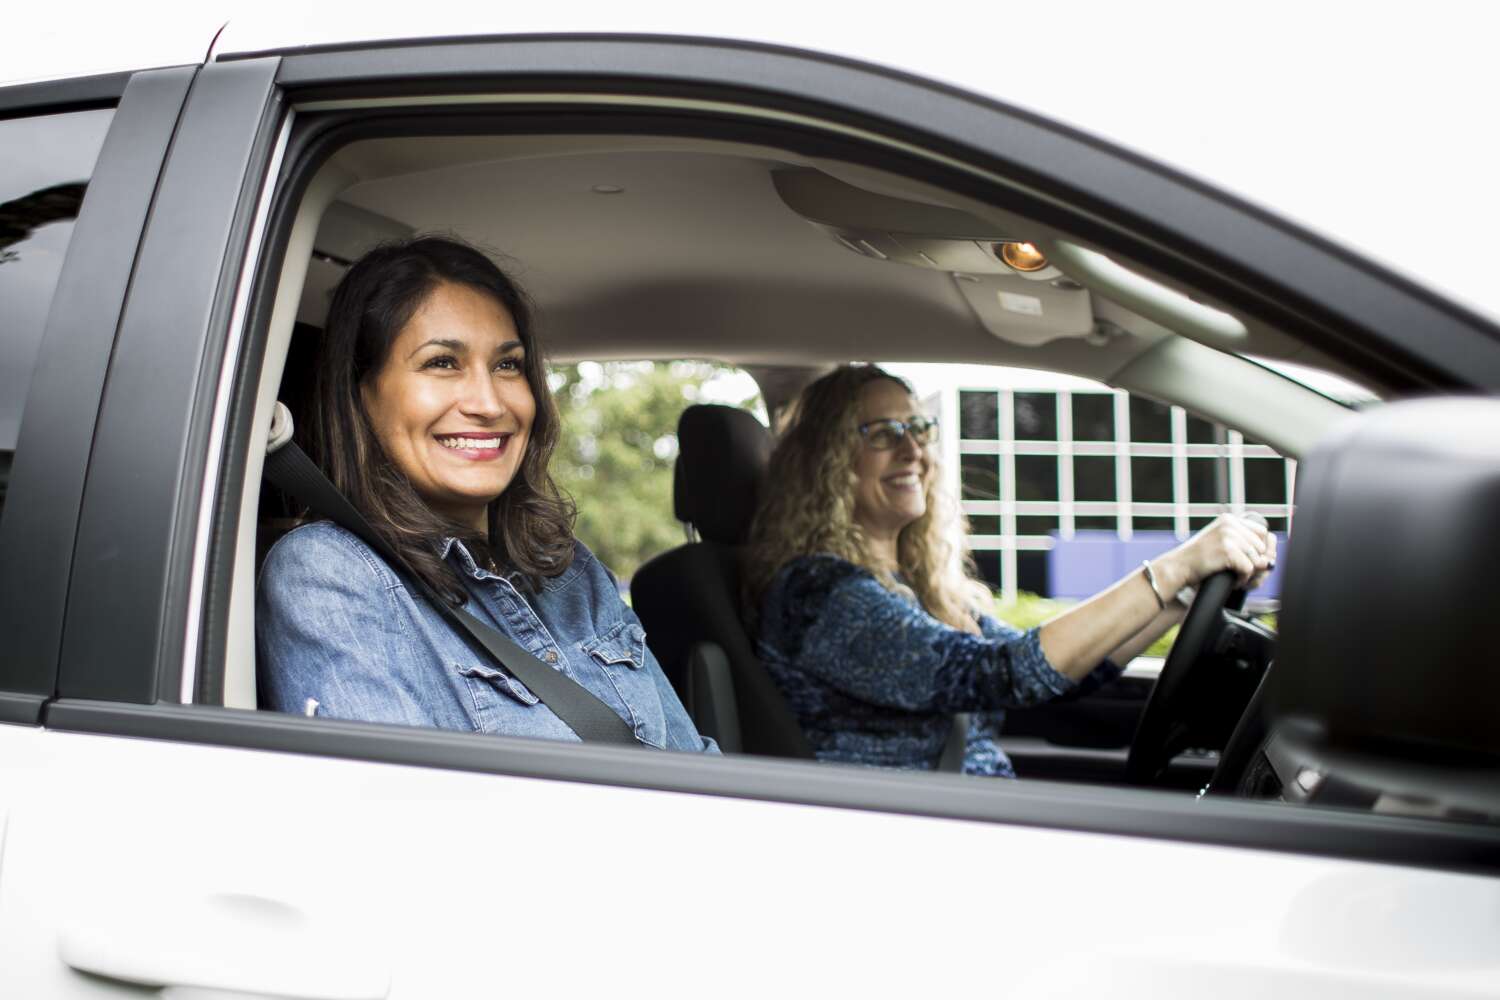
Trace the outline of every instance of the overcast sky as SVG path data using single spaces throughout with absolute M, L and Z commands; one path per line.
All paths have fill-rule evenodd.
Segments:
M 49 4 L 10 0 L 0 45 L 0 79 L 19 79 L 201 59 L 219 23 L 234 18 L 228 37 L 239 46 L 297 44 L 323 37 L 434 34 L 456 31 L 640 31 L 723 35 L 818 49 L 902 67 L 1030 107 L 1164 160 L 1311 226 L 1500 317 L 1500 289 L 1491 234 L 1500 231 L 1500 197 L 1496 196 L 1495 66 L 1500 5 L 1486 0 L 1428 0 L 1422 3 L 1264 0 L 1236 5 L 1209 2 L 927 3 L 896 6 L 894 15 L 871 3 L 764 0 L 743 4 L 593 2 L 574 0 L 565 5 L 429 0 L 376 13 L 369 2 L 289 0 Z

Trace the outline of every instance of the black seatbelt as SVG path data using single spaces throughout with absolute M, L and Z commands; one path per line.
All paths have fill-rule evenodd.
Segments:
M 362 539 L 415 591 L 449 621 L 479 654 L 488 656 L 522 682 L 583 741 L 641 746 L 630 726 L 615 711 L 580 684 L 540 660 L 465 609 L 454 607 L 407 567 L 404 560 L 373 530 L 367 521 L 296 444 L 289 440 L 266 455 L 264 476 L 278 488 Z
M 936 770 L 952 773 L 961 773 L 967 746 L 967 739 L 971 722 L 970 713 L 956 713 L 952 719 L 949 734 Z

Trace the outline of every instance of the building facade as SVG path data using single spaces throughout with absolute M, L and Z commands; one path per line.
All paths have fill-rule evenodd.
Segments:
M 1022 590 L 1062 598 L 1084 598 L 1126 573 L 1132 566 L 1177 544 L 1222 512 L 1259 512 L 1284 541 L 1291 519 L 1297 465 L 1266 445 L 1182 409 L 1086 380 L 1013 369 L 956 367 L 938 374 L 935 366 L 892 366 L 911 379 L 924 403 L 940 419 L 942 460 L 950 487 L 961 497 L 976 563 L 985 579 L 1009 597 Z M 1273 576 L 1256 596 L 1274 597 L 1279 581 Z

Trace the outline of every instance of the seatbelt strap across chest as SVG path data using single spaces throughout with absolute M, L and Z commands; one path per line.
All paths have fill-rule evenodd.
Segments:
M 937 767 L 939 771 L 951 773 L 961 773 L 967 746 L 967 739 L 971 721 L 970 713 L 958 713 L 953 716 L 948 736 Z

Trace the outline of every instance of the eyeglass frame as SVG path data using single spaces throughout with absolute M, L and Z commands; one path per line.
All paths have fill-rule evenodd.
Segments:
M 876 451 L 895 450 L 906 437 L 910 436 L 914 444 L 920 447 L 933 443 L 937 438 L 940 427 L 938 419 L 922 415 L 918 415 L 906 421 L 890 418 L 881 419 L 858 425 L 858 430 L 866 446 Z M 893 443 L 887 447 L 879 447 L 872 442 L 870 435 L 876 428 L 891 428 L 899 431 L 899 435 Z

